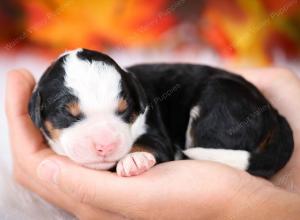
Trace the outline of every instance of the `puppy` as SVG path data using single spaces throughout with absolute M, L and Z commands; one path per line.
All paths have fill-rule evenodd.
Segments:
M 241 77 L 222 70 L 203 65 L 183 64 L 147 64 L 132 66 L 123 70 L 113 59 L 102 53 L 85 49 L 78 49 L 63 54 L 48 68 L 40 80 L 33 94 L 29 107 L 30 115 L 36 126 L 40 128 L 53 150 L 59 154 L 65 155 L 75 162 L 89 168 L 104 170 L 115 170 L 119 176 L 131 176 L 138 175 L 146 171 L 156 164 L 179 159 L 190 159 L 214 161 L 247 171 L 253 175 L 269 178 L 285 165 L 293 152 L 293 137 L 292 132 L 286 120 L 280 115 L 254 86 Z

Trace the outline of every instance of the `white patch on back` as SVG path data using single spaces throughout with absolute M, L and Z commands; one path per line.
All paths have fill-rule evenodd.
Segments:
M 185 148 L 187 149 L 193 146 L 193 137 L 191 135 L 191 127 L 192 121 L 196 119 L 196 118 L 200 116 L 200 108 L 197 104 L 197 106 L 195 106 L 191 109 L 190 114 L 189 120 L 186 132 L 186 139 Z
M 80 106 L 83 112 L 87 114 L 91 114 L 97 112 L 113 112 L 118 104 L 118 96 L 121 90 L 121 77 L 115 67 L 104 62 L 98 61 L 94 61 L 90 62 L 87 60 L 78 59 L 77 54 L 77 49 L 73 52 L 69 52 L 64 64 L 64 68 L 66 73 L 65 78 L 65 83 L 66 87 L 71 88 L 74 95 L 78 97 Z
M 248 151 L 240 150 L 221 149 L 203 148 L 198 147 L 194 148 L 191 148 L 183 151 L 184 154 L 191 159 L 197 160 L 201 160 L 212 161 L 222 163 L 238 169 L 245 170 L 248 168 L 249 164 L 250 154 Z

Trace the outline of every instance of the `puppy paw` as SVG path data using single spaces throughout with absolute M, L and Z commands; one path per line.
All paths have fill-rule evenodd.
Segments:
M 135 176 L 140 174 L 148 170 L 155 165 L 156 161 L 154 156 L 150 153 L 146 152 L 133 152 L 135 153 L 130 153 L 123 158 L 118 162 L 116 170 L 118 176 L 128 177 L 131 176 Z

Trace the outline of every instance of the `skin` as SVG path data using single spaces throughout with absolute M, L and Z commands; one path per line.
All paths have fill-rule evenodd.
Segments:
M 6 97 L 6 110 L 9 127 L 10 139 L 14 162 L 13 174 L 18 183 L 35 192 L 48 201 L 68 211 L 81 219 L 187 219 L 255 219 L 298 219 L 300 215 L 300 176 L 299 172 L 300 168 L 300 80 L 288 70 L 275 68 L 270 69 L 234 70 L 256 85 L 279 111 L 289 122 L 294 133 L 295 145 L 295 151 L 287 166 L 278 173 L 270 182 L 250 175 L 245 172 L 236 170 L 227 166 L 211 162 L 195 161 L 178 161 L 165 163 L 158 165 L 141 175 L 127 178 L 105 171 L 96 171 L 78 166 L 66 158 L 55 154 L 47 145 L 40 132 L 33 124 L 28 114 L 27 107 L 35 82 L 31 74 L 25 70 L 13 70 L 8 75 Z

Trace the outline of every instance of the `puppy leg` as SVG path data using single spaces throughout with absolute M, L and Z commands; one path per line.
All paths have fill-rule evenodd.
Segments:
M 116 170 L 119 176 L 133 176 L 138 175 L 148 170 L 156 164 L 159 163 L 174 160 L 174 153 L 170 144 L 167 137 L 156 134 L 147 133 L 139 137 L 134 144 L 129 154 L 127 155 L 118 162 Z
M 186 150 L 183 151 L 184 154 L 191 159 L 200 160 L 212 161 L 222 163 L 238 169 L 244 170 L 248 170 L 247 169 L 249 165 L 250 154 L 248 151 L 242 150 L 219 149 L 218 149 L 196 147 L 194 148 L 190 148 Z
M 154 166 L 156 162 L 155 158 L 152 153 L 146 152 L 134 152 L 128 154 L 118 162 L 116 170 L 117 171 L 117 175 L 126 177 L 139 175 L 140 174 L 148 170 L 153 166 Z

